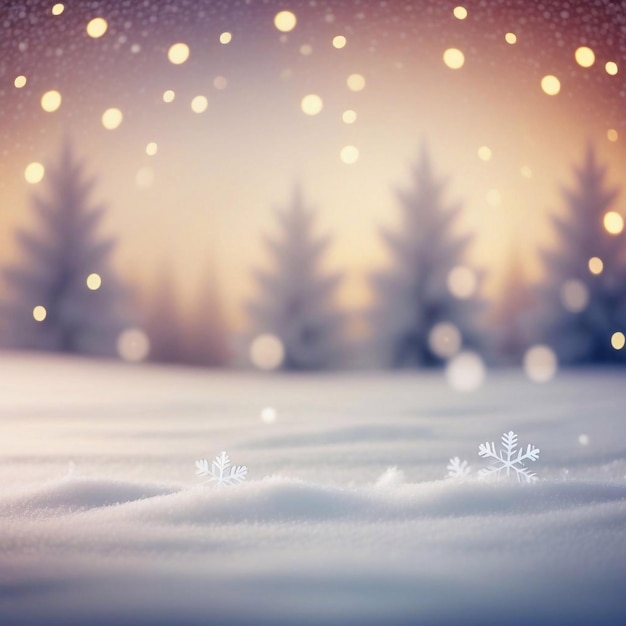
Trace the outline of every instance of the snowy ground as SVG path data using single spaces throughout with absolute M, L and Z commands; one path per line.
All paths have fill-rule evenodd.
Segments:
M 304 377 L 273 376 L 157 368 L 0 354 L 0 625 L 64 624 L 70 626 L 304 625 L 521 624 L 619 624 L 626 614 L 626 371 L 563 372 L 546 385 L 533 384 L 516 372 L 490 374 L 481 390 L 468 394 L 452 392 L 438 373 L 394 375 L 367 373 Z M 477 456 L 479 442 L 496 441 L 509 429 L 541 449 L 540 461 L 532 464 L 540 479 L 534 485 L 443 480 L 450 456 L 468 459 L 475 470 L 488 464 Z M 226 449 L 234 463 L 249 466 L 245 484 L 219 490 L 198 483 L 194 460 L 212 457 Z M 277 421 L 266 424 L 260 414 L 265 407 L 275 408 Z

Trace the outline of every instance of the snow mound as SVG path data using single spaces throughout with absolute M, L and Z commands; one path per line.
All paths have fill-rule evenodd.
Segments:
M 56 516 L 116 505 L 174 493 L 178 488 L 170 486 L 144 483 L 135 483 L 99 478 L 67 477 L 0 498 L 0 516 Z

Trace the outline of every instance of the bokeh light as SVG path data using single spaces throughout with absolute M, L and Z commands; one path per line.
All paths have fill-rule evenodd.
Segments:
M 342 117 L 343 122 L 347 124 L 351 124 L 355 122 L 357 118 L 357 113 L 353 110 L 347 110 L 343 112 Z
M 471 392 L 476 390 L 482 386 L 486 377 L 486 369 L 482 359 L 478 354 L 470 351 L 464 351 L 455 356 L 447 363 L 445 371 L 445 376 L 448 383 L 454 390 L 462 392 Z
M 123 120 L 123 115 L 120 109 L 114 107 L 106 110 L 102 115 L 101 121 L 104 128 L 108 130 L 113 130 L 119 127 Z
M 522 177 L 528 179 L 532 178 L 533 174 L 532 170 L 530 167 L 526 166 L 522 166 L 520 169 L 520 173 Z
M 616 350 L 622 350 L 626 344 L 626 337 L 623 332 L 617 331 L 612 334 L 611 339 L 611 346 Z
M 354 74 L 349 75 L 346 82 L 348 87 L 351 91 L 356 92 L 363 90 L 365 86 L 366 82 L 364 76 L 355 72 Z
M 523 360 L 523 369 L 528 378 L 534 382 L 543 383 L 548 381 L 555 377 L 558 367 L 558 363 L 557 358 L 553 350 L 549 347 L 545 345 L 535 345 L 525 352 Z
M 512 45 L 516 43 L 517 41 L 517 35 L 511 32 L 507 32 L 505 35 L 505 40 L 508 44 Z
M 310 116 L 314 116 L 320 113 L 323 107 L 323 102 L 320 96 L 316 94 L 308 94 L 302 98 L 301 103 L 301 108 L 304 113 Z
M 556 76 L 552 75 L 545 75 L 541 80 L 541 88 L 546 94 L 551 96 L 556 95 L 560 92 L 561 87 L 560 80 Z
M 585 284 L 581 281 L 576 279 L 570 279 L 565 281 L 560 290 L 560 299 L 565 309 L 572 313 L 578 313 L 584 310 L 587 306 L 589 302 L 589 291 Z
M 223 76 L 218 76 L 214 78 L 213 82 L 213 86 L 217 89 L 219 90 L 223 90 L 227 88 L 228 83 L 227 79 Z
M 175 92 L 172 90 L 167 90 L 163 92 L 162 98 L 165 103 L 170 103 L 174 101 L 175 97 Z
M 588 266 L 590 272 L 595 275 L 598 275 L 602 273 L 604 265 L 602 260 L 598 257 L 593 257 L 589 259 Z
M 492 156 L 492 150 L 487 146 L 480 146 L 477 152 L 479 159 L 484 160 L 482 161 L 487 161 L 491 160 Z
M 607 136 L 608 140 L 612 142 L 616 142 L 618 139 L 618 132 L 614 129 L 612 128 L 607 131 Z
M 341 35 L 336 35 L 338 36 L 333 37 L 332 43 L 333 47 L 337 49 L 341 49 L 345 47 L 347 43 L 347 40 L 345 36 Z
M 276 422 L 277 418 L 277 411 L 272 407 L 266 407 L 261 411 L 260 418 L 264 423 L 269 424 Z
M 475 272 L 469 268 L 464 266 L 455 266 L 449 273 L 447 279 L 447 286 L 452 295 L 460 299 L 467 299 L 475 294 L 478 282 Z
M 178 65 L 185 63 L 188 59 L 190 55 L 190 50 L 187 44 L 182 42 L 178 42 L 170 46 L 167 53 L 169 61 L 173 64 Z
M 458 328 L 453 324 L 449 322 L 441 322 L 434 325 L 429 332 L 428 337 L 428 345 L 431 351 L 440 358 L 447 359 L 458 353 L 462 345 L 462 337 Z
M 19 89 L 24 87 L 27 83 L 27 77 L 23 75 L 18 75 L 14 80 L 14 86 Z
M 62 14 L 64 10 L 65 6 L 61 3 L 57 3 L 52 7 L 51 11 L 52 15 L 57 16 Z
M 44 321 L 47 316 L 47 311 L 45 307 L 41 305 L 38 305 L 33 308 L 32 314 L 35 321 L 40 322 Z
M 604 215 L 603 220 L 603 224 L 605 229 L 609 234 L 616 235 L 620 234 L 624 228 L 624 220 L 622 216 L 618 213 L 614 211 L 609 211 Z
M 261 334 L 252 341 L 249 354 L 252 364 L 259 369 L 264 370 L 275 370 L 281 366 L 285 355 L 284 350 L 284 346 L 280 338 L 272 334 Z
M 595 54 L 592 49 L 586 46 L 581 46 L 576 49 L 575 54 L 575 59 L 578 64 L 582 67 L 587 68 L 592 66 L 595 62 Z
M 38 184 L 44 178 L 45 172 L 45 168 L 41 163 L 37 162 L 30 162 L 26 167 L 24 171 L 24 177 L 27 183 L 32 184 Z
M 128 328 L 119 335 L 117 342 L 117 351 L 119 356 L 124 360 L 128 362 L 140 362 L 146 359 L 150 350 L 150 342 L 146 333 L 142 330 L 138 328 Z
M 468 12 L 466 8 L 462 6 L 458 6 L 453 9 L 453 13 L 454 17 L 460 20 L 463 20 L 467 18 L 468 14 Z
M 92 273 L 87 276 L 86 281 L 86 285 L 89 289 L 94 291 L 99 289 L 102 285 L 102 281 L 101 276 L 97 273 Z
M 274 24 L 277 30 L 281 32 L 289 32 L 295 28 L 297 21 L 296 15 L 292 11 L 284 10 L 277 13 L 274 18 Z
M 587 446 L 589 444 L 590 440 L 589 436 L 583 433 L 578 436 L 578 443 L 583 446 Z
M 158 146 L 156 142 L 149 142 L 146 146 L 145 151 L 148 156 L 154 156 L 156 155 L 158 150 Z
M 459 69 L 463 66 L 465 62 L 465 58 L 464 53 L 460 50 L 456 48 L 449 48 L 444 51 L 443 56 L 443 60 L 446 66 L 452 69 Z
M 607 74 L 612 76 L 617 75 L 618 71 L 618 64 L 612 61 L 608 61 L 605 65 L 605 70 Z
M 232 33 L 231 33 L 227 31 L 221 33 L 219 39 L 220 43 L 225 45 L 230 43 L 232 40 Z
M 155 179 L 155 171 L 150 167 L 146 166 L 140 168 L 137 172 L 135 177 L 135 181 L 138 188 L 142 189 L 146 189 L 152 187 L 154 183 Z
M 349 145 L 343 147 L 340 152 L 340 159 L 343 163 L 348 165 L 353 164 L 357 162 L 359 158 L 359 150 L 355 146 Z
M 87 34 L 92 38 L 96 39 L 101 37 L 107 32 L 108 28 L 108 23 L 104 18 L 100 17 L 96 17 L 89 21 L 86 27 Z
M 47 112 L 53 112 L 57 110 L 61 105 L 62 101 L 62 97 L 59 91 L 55 90 L 49 90 L 42 95 L 40 103 L 43 110 Z
M 201 95 L 197 95 L 192 99 L 191 104 L 191 108 L 193 112 L 198 114 L 202 113 L 206 111 L 208 107 L 208 100 L 205 96 Z

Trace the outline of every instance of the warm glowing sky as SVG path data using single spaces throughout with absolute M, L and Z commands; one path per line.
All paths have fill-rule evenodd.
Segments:
M 462 228 L 477 232 L 470 261 L 489 271 L 488 287 L 498 286 L 513 238 L 518 240 L 529 270 L 537 273 L 536 242 L 546 239 L 547 211 L 559 207 L 558 184 L 571 182 L 571 163 L 580 160 L 586 139 L 594 141 L 615 183 L 625 169 L 626 7 L 614 9 L 620 3 L 502 0 L 477 2 L 344 0 L 340 2 L 175 0 L 119 2 L 67 1 L 61 14 L 52 1 L 2 3 L 0 19 L 0 114 L 3 142 L 0 158 L 0 261 L 5 262 L 15 253 L 12 238 L 15 225 L 27 219 L 28 195 L 46 187 L 25 182 L 25 166 L 53 158 L 67 129 L 98 182 L 96 196 L 111 207 L 105 228 L 120 238 L 115 263 L 126 278 L 146 294 L 169 263 L 179 281 L 182 300 L 189 303 L 208 266 L 216 263 L 227 308 L 238 327 L 244 322 L 238 304 L 251 292 L 250 268 L 264 261 L 261 235 L 274 230 L 273 211 L 287 200 L 294 181 L 301 181 L 309 201 L 319 209 L 319 230 L 335 236 L 327 267 L 345 269 L 344 301 L 355 307 L 365 302 L 364 274 L 386 260 L 377 237 L 378 224 L 393 224 L 399 214 L 392 188 L 405 185 L 422 139 L 428 140 L 438 173 L 451 179 L 449 198 L 465 200 Z M 275 14 L 287 8 L 298 18 L 294 28 L 282 33 L 274 23 Z M 169 61 L 168 50 L 178 41 L 189 45 L 189 58 L 179 65 Z M 464 51 L 464 65 L 457 70 L 447 67 L 442 56 L 449 47 Z M 315 116 L 303 113 L 300 101 L 308 94 L 318 95 L 324 106 Z M 124 116 L 116 129 L 105 129 L 101 117 L 108 108 L 118 108 Z M 49 113 L 42 106 L 42 95 L 52 89 L 61 93 L 61 106 Z M 578 65 L 574 52 L 583 44 L 596 52 L 592 67 Z M 560 78 L 561 91 L 552 97 L 542 91 L 541 80 L 548 74 Z M 109 26 L 101 38 L 90 37 L 86 26 L 98 16 Z M 345 145 L 358 148 L 358 161 L 347 165 L 339 158 Z M 364 88 L 352 90 L 347 78 L 355 73 L 366 79 Z M 353 124 L 342 120 L 346 110 L 357 112 Z M 481 145 L 491 149 L 490 160 L 479 158 Z M 347 38 L 343 48 L 332 45 L 338 34 Z M 606 62 L 617 63 L 617 75 L 607 73 Z M 172 103 L 162 101 L 165 90 L 175 91 Z M 157 143 L 156 155 L 145 154 L 150 142 Z M 26 76 L 26 85 L 15 87 L 17 76 Z M 518 41 L 507 44 L 506 33 L 514 33 Z

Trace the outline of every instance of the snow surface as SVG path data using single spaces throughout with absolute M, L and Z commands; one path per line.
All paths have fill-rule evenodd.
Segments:
M 449 390 L 441 373 L 352 373 L 312 376 L 257 375 L 176 368 L 137 367 L 91 361 L 6 354 L 0 356 L 0 625 L 5 626 L 63 624 L 73 626 L 301 625 L 522 624 L 622 624 L 626 610 L 626 392 L 623 370 L 561 372 L 553 382 L 537 386 L 515 371 L 490 373 L 483 388 L 469 395 Z M 477 456 L 479 442 L 496 441 L 509 429 L 541 449 L 535 485 L 444 480 L 450 456 L 469 460 L 475 473 L 486 462 Z M 217 490 L 195 477 L 195 459 L 214 457 L 225 449 L 234 464 L 249 467 L 244 484 Z M 276 411 L 275 422 L 263 421 L 262 411 L 270 407 Z

